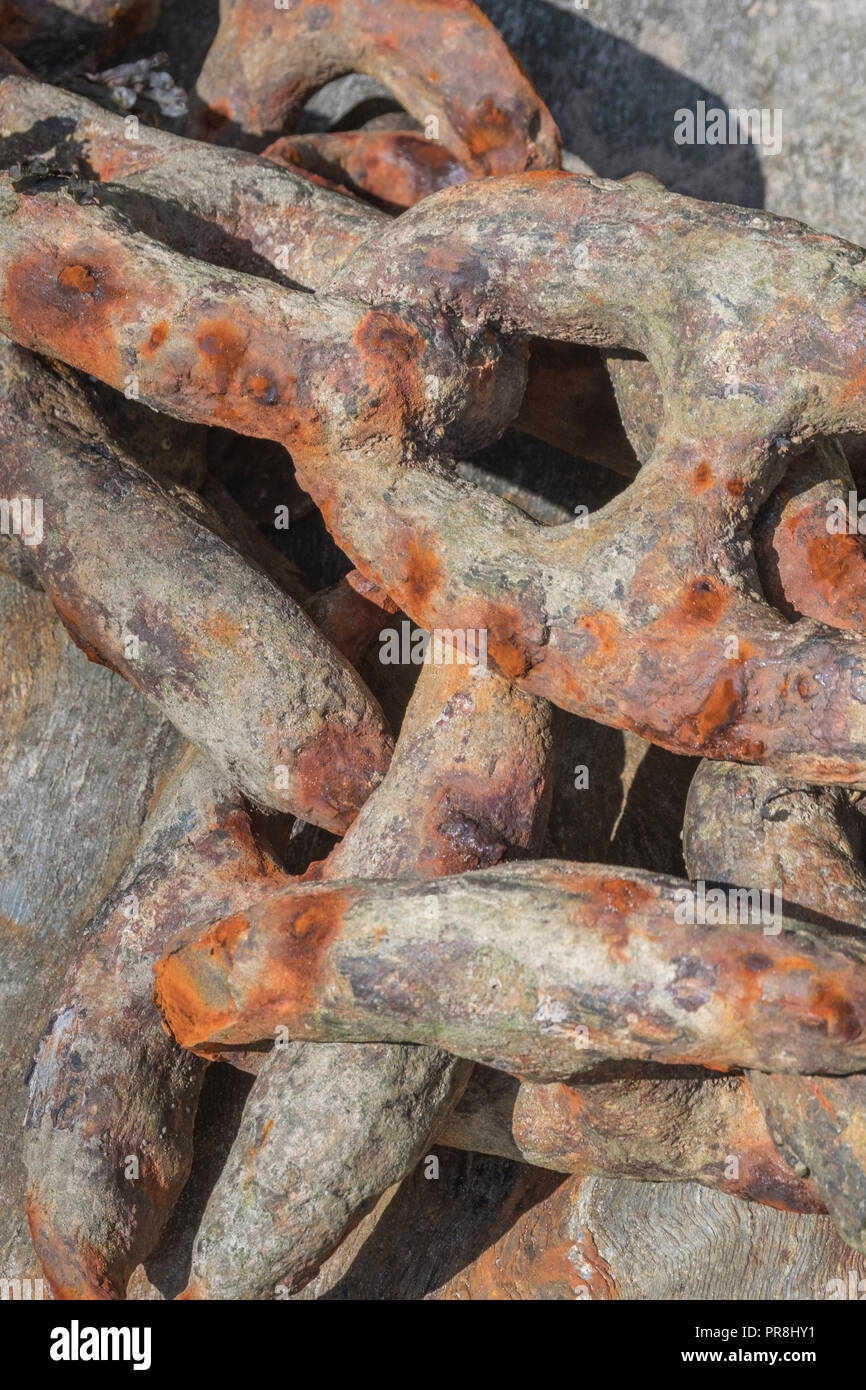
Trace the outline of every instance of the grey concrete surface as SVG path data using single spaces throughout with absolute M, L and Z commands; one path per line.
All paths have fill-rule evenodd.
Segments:
M 768 207 L 859 243 L 866 243 L 866 167 L 861 155 L 866 137 L 866 90 L 862 78 L 866 44 L 866 0 L 631 0 L 586 0 L 585 8 L 567 0 L 480 0 L 480 5 L 516 52 L 559 122 L 566 144 L 605 176 L 616 177 L 644 168 L 678 191 L 713 200 Z M 756 108 L 781 111 L 782 146 L 776 155 L 756 145 L 679 146 L 674 142 L 675 112 L 704 100 L 708 109 Z

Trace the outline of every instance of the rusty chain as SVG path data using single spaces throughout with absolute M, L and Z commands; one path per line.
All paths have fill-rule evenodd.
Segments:
M 641 175 L 620 183 L 562 172 L 556 126 L 496 33 L 468 0 L 292 5 L 277 43 L 250 0 L 225 1 L 192 112 L 199 145 L 153 129 L 126 141 L 121 119 L 72 94 L 34 81 L 14 56 L 0 65 L 0 326 L 13 342 L 0 353 L 4 489 L 45 501 L 46 537 L 7 563 L 48 594 L 75 641 L 153 700 L 193 745 L 149 821 L 136 859 L 92 924 L 36 1063 L 27 1125 L 30 1230 L 56 1296 L 118 1298 L 159 1237 L 189 1171 L 196 1102 L 208 1056 L 226 1056 L 257 1074 L 241 1128 L 199 1230 L 187 1298 L 263 1297 L 305 1285 L 371 1200 L 409 1171 L 433 1137 L 569 1172 L 691 1179 L 795 1211 L 830 1211 L 849 1243 L 866 1249 L 862 1090 L 866 1005 L 857 809 L 845 788 L 866 786 L 866 653 L 862 641 L 863 554 L 855 538 L 827 533 L 825 501 L 851 485 L 844 454 L 827 439 L 864 428 L 863 349 L 866 285 L 863 251 L 769 214 L 694 202 Z M 706 759 L 694 782 L 686 822 L 686 865 L 693 878 L 754 886 L 784 867 L 785 913 L 774 936 L 755 923 L 685 926 L 676 914 L 684 883 L 644 872 L 541 860 L 551 789 L 551 704 Z M 282 443 L 356 576 L 316 595 L 269 550 L 199 478 L 155 476 L 80 372 L 177 419 Z M 515 423 L 634 477 L 587 525 L 548 526 L 457 476 L 453 465 Z M 492 671 L 425 665 L 395 746 L 380 705 L 354 669 L 397 610 L 429 631 L 484 632 Z M 350 70 L 384 79 L 412 117 L 435 120 L 440 144 L 408 127 L 311 137 L 286 134 L 312 90 Z M 258 835 L 243 798 L 346 835 L 325 863 L 287 877 Z M 143 1056 L 154 1079 L 130 1114 L 104 1087 L 105 1066 L 133 1075 Z M 642 1080 L 644 1062 L 747 1072 L 719 1081 Z M 143 1196 L 131 1203 L 119 1163 L 131 1149 L 145 1154 Z M 609 364 L 626 433 L 610 408 L 600 353 L 625 349 L 642 360 Z M 735 1179 L 724 1170 L 731 1152 L 745 1155 Z M 763 812 L 783 800 L 784 830 Z M 262 1050 L 282 1030 L 292 1045 Z M 676 1126 L 695 1146 L 669 1143 Z

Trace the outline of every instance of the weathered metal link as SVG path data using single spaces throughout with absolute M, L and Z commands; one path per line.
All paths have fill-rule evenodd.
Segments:
M 281 137 L 262 152 L 263 156 L 289 169 L 302 171 L 321 185 L 362 195 L 388 212 L 397 213 L 435 192 L 481 175 L 478 171 L 468 169 L 441 144 L 411 130 L 399 131 L 362 130 L 314 135 Z
M 540 861 L 470 872 L 423 888 L 401 879 L 304 886 L 277 891 L 248 910 L 180 935 L 156 967 L 156 1000 L 174 1035 L 184 1047 L 253 1043 L 283 1026 L 297 1039 L 429 1042 L 532 1079 L 567 1080 L 594 1062 L 614 1058 L 804 1073 L 866 1070 L 866 963 L 849 939 L 789 915 L 775 937 L 744 923 L 696 929 L 677 920 L 681 882 L 638 871 Z M 438 905 L 437 918 L 427 908 L 432 893 Z
M 293 1291 L 307 1283 L 369 1202 L 412 1168 L 469 1076 L 469 1065 L 434 1048 L 346 1044 L 275 1047 L 261 1066 L 225 1167 L 211 1195 L 195 1245 L 188 1298 L 258 1298 L 272 1296 L 277 1283 Z M 523 695 L 503 679 L 470 666 L 424 666 L 405 718 L 389 772 L 339 846 L 313 872 L 323 880 L 348 875 L 438 877 L 497 862 L 508 855 L 537 853 L 543 841 L 551 792 L 551 711 L 548 704 Z
M 180 740 L 131 864 L 92 920 L 35 1059 L 25 1142 L 31 1235 L 56 1298 L 124 1299 L 132 1270 L 153 1251 L 190 1170 L 196 1105 L 209 1058 L 256 1073 L 237 1134 L 197 1232 L 186 1299 L 259 1299 L 303 1289 L 374 1201 L 438 1141 L 568 1174 L 695 1182 L 791 1212 L 829 1212 L 850 1245 L 866 1252 L 866 962 L 862 818 L 848 787 L 866 787 L 866 554 L 859 536 L 827 531 L 827 505 L 854 485 L 838 437 L 866 429 L 866 252 L 772 214 L 685 199 L 642 173 L 620 182 L 564 172 L 556 123 L 494 28 L 467 0 L 220 0 L 220 28 L 198 81 L 189 128 L 207 144 L 126 122 L 80 97 L 34 80 L 67 41 L 92 62 L 156 20 L 160 1 L 62 0 L 57 33 L 47 34 L 50 5 L 0 6 L 0 225 L 0 425 L 3 489 L 44 505 L 45 537 L 3 539 L 0 565 L 49 595 L 73 640 L 152 700 L 201 753 Z M 694 886 L 664 873 L 567 861 L 596 855 L 545 840 L 554 776 L 552 703 L 704 761 L 692 784 L 684 833 L 686 870 L 697 878 L 784 893 L 779 920 L 690 925 L 679 911 Z M 356 571 L 317 594 L 204 466 L 206 425 L 276 442 Z M 623 474 L 629 486 L 593 516 L 554 526 L 462 479 L 454 466 L 514 426 Z M 424 664 L 394 748 L 370 654 L 386 615 L 406 615 L 432 633 L 483 633 L 490 666 Z M 406 110 L 372 129 L 293 135 L 307 98 L 349 71 L 383 81 Z M 300 877 L 287 875 L 244 798 L 346 836 Z M 140 466 L 152 437 L 106 386 L 174 419 L 165 468 Z M 544 1218 L 569 1230 L 576 1183 Z M 407 687 L 396 682 L 384 708 L 401 716 Z
M 463 1149 L 496 1155 L 579 1176 L 598 1175 L 648 1181 L 691 1181 L 784 1210 L 819 1212 L 825 1208 L 812 1183 L 798 1176 L 777 1151 L 752 1091 L 742 1076 L 708 1077 L 696 1070 L 688 1077 L 669 1080 L 661 1069 L 649 1077 L 637 1066 L 635 1076 L 609 1077 L 602 1069 L 579 1085 L 524 1083 L 500 1071 L 477 1066 L 464 1093 L 449 1114 L 436 1142 Z
M 183 253 L 216 264 L 281 281 L 291 287 L 319 290 L 351 252 L 386 223 L 383 213 L 312 182 L 296 165 L 279 172 L 266 160 L 142 127 L 135 142 L 127 139 L 123 119 L 81 97 L 34 81 L 0 81 L 0 163 L 12 164 L 44 159 L 50 168 L 113 184 L 100 190 L 100 198 L 111 201 L 144 232 Z M 533 345 L 529 381 L 517 425 L 528 432 L 631 475 L 637 466 L 618 418 L 604 367 L 598 355 L 567 347 L 565 361 L 552 345 Z M 428 166 L 412 161 L 406 167 L 416 192 Z M 328 135 L 318 141 L 338 153 L 345 137 Z M 426 150 L 439 150 L 443 147 L 423 141 Z M 188 215 L 177 216 L 179 204 Z
M 298 116 L 308 96 L 333 78 L 359 71 L 384 82 L 410 114 L 423 123 L 434 120 L 435 135 L 468 167 L 486 175 L 559 165 L 561 140 L 553 119 L 492 24 L 470 0 L 296 0 L 284 11 L 275 11 L 268 0 L 220 0 L 220 27 L 198 80 L 196 94 L 205 109 L 198 112 L 198 133 L 217 134 L 234 142 L 283 134 Z
M 55 1297 L 123 1298 L 131 1270 L 153 1250 L 190 1168 L 198 1092 L 206 1063 L 180 1050 L 168 1036 L 152 1002 L 152 968 L 163 947 L 190 916 L 243 903 L 268 887 L 290 882 L 254 833 L 244 803 L 210 759 L 180 750 L 176 773 L 163 790 L 146 825 L 135 860 L 91 924 L 80 957 L 69 970 L 58 1009 L 43 1042 L 32 1079 L 25 1157 L 30 1181 L 29 1211 L 34 1241 Z M 345 636 L 357 654 L 376 637 L 383 612 L 344 580 L 316 597 L 322 628 L 339 648 Z M 125 1174 L 131 1156 L 146 1184 L 146 1202 Z M 233 1051 L 232 1060 L 250 1070 L 264 1055 Z M 461 1066 L 449 1057 L 448 1068 Z
M 5 331 L 119 385 L 136 368 L 144 401 L 175 414 L 281 440 L 293 451 L 298 473 L 353 562 L 426 628 L 488 628 L 491 659 L 525 689 L 614 726 L 631 728 L 675 751 L 762 762 L 804 779 L 858 783 L 866 780 L 866 707 L 860 697 L 866 666 L 861 639 L 811 624 L 786 625 L 760 596 L 748 526 L 785 467 L 778 452 L 793 435 L 856 429 L 865 413 L 857 389 L 866 273 L 857 249 L 782 221 L 624 185 L 550 173 L 469 184 L 425 200 L 360 249 L 334 277 L 331 294 L 313 299 L 177 257 L 101 209 L 5 187 L 0 254 Z M 666 436 L 633 484 L 582 528 L 539 528 L 506 504 L 455 482 L 445 463 L 406 467 L 407 457 L 469 450 L 500 432 L 523 393 L 523 333 L 564 337 L 645 351 L 667 389 Z M 725 397 L 714 316 L 714 286 L 747 285 L 774 279 L 773 299 L 743 290 L 737 329 L 725 333 L 724 356 L 751 386 L 748 395 Z M 546 251 L 544 280 L 530 274 L 539 225 L 546 219 L 562 241 Z M 783 360 L 776 297 L 790 290 L 784 335 L 792 363 Z M 665 309 L 641 324 L 633 306 L 650 296 Z M 575 246 L 592 247 L 588 271 L 574 273 Z M 94 267 L 94 292 L 74 278 L 81 265 Z M 815 339 L 824 345 L 816 371 L 808 366 Z M 161 288 L 137 295 L 141 282 Z
M 313 183 L 305 176 L 249 154 L 195 142 L 141 124 L 135 140 L 127 140 L 124 119 L 73 93 L 15 76 L 0 82 L 0 152 L 5 166 L 41 157 L 53 168 L 103 182 L 120 181 L 127 195 L 124 203 L 144 231 L 187 255 L 273 278 L 275 263 L 281 262 L 286 283 L 317 290 L 349 254 L 373 232 L 388 224 L 384 213 Z M 176 215 L 179 204 L 188 216 Z
M 825 926 L 832 936 L 848 929 L 861 950 L 866 939 L 866 874 L 863 867 L 864 820 L 848 795 L 833 789 L 791 789 L 770 770 L 703 763 L 690 790 L 684 830 L 684 847 L 689 873 L 706 880 L 782 892 L 791 909 Z M 755 1072 L 749 1076 L 779 1150 L 798 1171 L 809 1174 L 846 1242 L 866 1252 L 866 1077 L 764 1075 Z
M 193 494 L 177 487 L 169 491 L 135 464 L 106 448 L 98 418 L 86 410 L 75 385 L 24 354 L 0 375 L 0 429 L 4 482 L 11 495 L 40 498 L 45 518 L 40 545 L 16 540 L 74 639 L 92 657 L 110 666 L 161 708 L 189 741 L 207 750 L 251 799 L 342 832 L 386 771 L 394 743 L 375 699 L 294 601 L 238 552 L 214 513 Z M 0 351 L 5 362 L 14 351 L 8 344 Z
M 32 1078 L 25 1151 L 29 1182 L 28 1209 L 32 1238 L 56 1298 L 122 1299 L 131 1272 L 153 1249 L 188 1175 L 192 1158 L 193 1125 L 206 1063 L 174 1045 L 150 1001 L 153 962 L 191 911 L 240 906 L 285 877 L 255 843 L 242 801 L 208 760 L 190 750 L 147 823 L 138 853 L 117 888 L 91 923 L 78 961 L 69 971 L 49 1030 L 38 1053 Z M 137 1167 L 130 1181 L 130 1158 Z

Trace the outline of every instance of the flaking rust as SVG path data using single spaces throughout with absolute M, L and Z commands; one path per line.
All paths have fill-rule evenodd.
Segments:
M 689 872 L 707 880 L 753 886 L 780 885 L 786 901 L 830 934 L 847 932 L 861 950 L 866 939 L 866 876 L 863 865 L 864 821 L 849 795 L 836 789 L 790 788 L 769 770 L 703 763 L 691 788 L 685 824 L 684 845 Z M 844 1239 L 857 1250 L 866 1251 L 866 1083 L 862 1076 L 792 1076 L 751 1073 L 751 1082 L 780 1152 L 801 1172 L 809 1174 Z
M 236 1140 L 205 1211 L 193 1253 L 193 1274 L 184 1298 L 268 1298 L 279 1286 L 294 1293 L 309 1280 L 375 1198 L 412 1168 L 467 1080 L 471 1065 L 436 1049 L 410 1046 L 296 1044 L 274 1048 L 259 1072 Z M 542 844 L 551 794 L 551 712 L 547 703 L 523 695 L 502 678 L 469 665 L 430 665 L 422 668 L 388 774 L 342 842 L 313 873 L 324 881 L 345 876 L 441 876 L 495 863 L 511 855 L 537 852 Z

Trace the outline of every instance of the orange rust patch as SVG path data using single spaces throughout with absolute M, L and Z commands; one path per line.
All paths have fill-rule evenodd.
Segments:
M 81 630 L 79 626 L 80 616 L 54 588 L 46 584 L 46 590 L 49 594 L 58 617 L 64 628 L 74 644 L 82 651 L 90 662 L 101 665 L 123 677 L 126 673 L 120 670 Z M 126 677 L 132 681 L 131 676 Z
M 558 1083 L 554 1087 L 538 1093 L 538 1098 L 548 1106 L 556 1113 L 563 1111 L 572 1117 L 578 1117 L 584 1109 L 584 1101 L 579 1090 L 564 1083 Z
M 426 346 L 421 334 L 397 315 L 377 310 L 369 310 L 354 329 L 352 341 L 360 356 L 369 398 L 367 415 L 377 434 L 384 433 L 397 439 L 404 431 L 407 416 L 413 419 L 425 404 L 424 386 L 420 365 Z
M 832 1116 L 836 1115 L 834 1109 L 816 1082 L 810 1078 L 802 1078 L 801 1084 L 803 1084 L 815 1098 L 825 1111 Z
M 429 249 L 424 257 L 425 265 L 434 270 L 439 270 L 454 276 L 464 269 L 464 262 L 463 257 L 465 253 L 454 251 L 444 244 L 438 244 Z
M 481 157 L 493 151 L 509 145 L 513 135 L 511 121 L 507 113 L 501 109 L 488 97 L 474 110 L 466 136 L 467 145 L 473 156 Z
M 862 585 L 866 579 L 866 554 L 860 537 L 846 534 L 836 535 L 820 534 L 810 538 L 807 544 L 806 553 L 810 576 L 815 582 L 832 590 L 851 584 L 852 580 Z
M 586 878 L 578 886 L 581 892 L 591 895 L 590 910 L 593 916 L 604 916 L 605 947 L 608 954 L 621 963 L 626 960 L 632 925 L 639 930 L 642 923 L 632 921 L 632 917 L 656 902 L 654 894 L 642 885 L 624 878 L 612 877 Z
M 202 938 L 202 942 L 210 941 L 214 943 L 210 949 L 210 954 L 214 955 L 217 948 L 224 950 L 230 962 L 238 945 L 250 928 L 250 919 L 248 914 L 244 912 L 236 912 L 215 923 L 206 935 Z
M 712 690 L 704 704 L 690 722 L 701 745 L 708 742 L 713 736 L 736 722 L 741 712 L 743 703 L 743 695 L 732 674 L 722 672 L 718 677 Z
M 155 966 L 154 1002 L 162 1014 L 168 1031 L 180 1045 L 192 1050 L 198 1049 L 215 1035 L 220 1036 L 235 1020 L 237 1010 L 231 1002 L 216 1005 L 207 996 L 209 984 L 206 973 L 202 982 L 201 956 L 215 956 L 221 944 L 220 933 L 223 929 L 237 937 L 241 926 L 249 927 L 246 918 L 228 918 L 200 941 L 184 948 L 168 952 Z
M 407 548 L 406 573 L 403 588 L 406 598 L 406 609 L 413 617 L 417 614 L 417 620 L 422 622 L 427 615 L 427 607 L 433 594 L 440 585 L 442 576 L 439 556 L 436 549 L 425 542 L 423 538 L 413 534 L 409 539 Z
M 218 389 L 222 392 L 227 390 L 229 382 L 236 374 L 247 352 L 247 335 L 228 319 L 204 321 L 200 326 L 195 339 L 199 352 L 216 379 Z
M 360 353 L 373 361 L 378 360 L 380 366 L 392 371 L 406 361 L 414 362 L 423 354 L 425 346 L 424 341 L 417 329 L 407 323 L 397 315 L 377 310 L 369 310 L 358 324 L 353 334 L 353 340 Z
M 296 805 L 308 805 L 320 819 L 316 822 L 338 834 L 344 833 L 360 808 L 384 775 L 393 749 L 393 741 L 374 726 L 357 730 L 350 736 L 346 730 L 329 721 L 312 740 L 294 757 L 292 783 Z
M 121 308 L 125 295 L 122 270 L 103 257 L 98 264 L 94 257 L 87 267 L 82 264 L 60 265 L 48 253 L 19 259 L 9 270 L 6 283 L 5 308 L 13 336 L 24 345 L 58 358 L 115 386 L 120 386 L 123 375 L 112 323 L 113 314 Z
M 616 643 L 615 639 L 618 633 L 618 624 L 610 617 L 601 613 L 583 616 L 580 621 L 581 625 L 590 635 L 596 639 L 597 646 L 594 654 L 609 656 L 616 651 Z
M 640 910 L 655 902 L 655 895 L 642 884 L 625 878 L 611 877 L 594 880 L 584 880 L 584 886 L 598 896 L 598 908 L 604 912 L 612 912 L 623 915 Z
M 856 1041 L 861 1035 L 860 1025 L 856 1010 L 846 996 L 844 987 L 837 988 L 830 983 L 816 985 L 813 989 L 811 999 L 806 1011 L 808 1024 L 819 1029 L 831 1038 L 840 1038 L 844 1041 Z
M 532 664 L 532 659 L 514 629 L 506 624 L 505 627 L 488 623 L 488 654 L 491 661 L 496 668 L 509 677 L 517 679 L 524 677 Z
M 311 899 L 305 894 L 285 894 L 267 906 L 256 924 L 256 930 L 263 932 L 273 943 L 272 968 L 262 988 L 268 999 L 279 998 L 280 1017 L 287 1020 L 312 1012 L 316 1005 L 317 987 L 327 951 L 340 934 L 348 898 L 345 892 L 327 889 Z M 255 1015 L 256 997 L 254 993 L 250 1000 L 250 1011 Z
M 202 630 L 215 641 L 227 647 L 234 647 L 243 630 L 243 626 L 224 611 L 219 611 L 209 616 L 202 626 Z
M 96 281 L 88 267 L 81 265 L 71 265 L 64 268 L 58 278 L 61 285 L 67 289 L 72 289 L 84 293 L 93 294 L 96 288 Z
M 255 372 L 246 379 L 246 389 L 257 399 L 271 404 L 276 398 L 276 388 L 274 383 L 264 372 Z
M 694 470 L 692 476 L 693 490 L 697 492 L 701 492 L 707 489 L 712 483 L 714 476 L 713 472 L 710 466 L 706 461 L 702 461 Z
M 705 625 L 715 624 L 726 606 L 726 597 L 723 589 L 712 578 L 696 577 L 685 590 L 675 615 L 680 615 L 688 621 Z
M 854 374 L 849 380 L 841 384 L 838 397 L 840 403 L 848 403 L 852 400 L 859 400 L 866 395 L 866 364 Z
M 725 480 L 725 487 L 731 497 L 737 501 L 741 500 L 745 492 L 745 486 L 742 480 L 736 477 L 732 477 Z
M 142 351 L 146 355 L 152 355 L 165 341 L 168 335 L 169 329 L 168 322 L 162 321 L 153 325 L 148 339 Z
M 576 1182 L 562 1180 L 548 1197 L 542 1197 L 543 1187 L 552 1185 L 554 1174 L 545 1174 L 538 1182 L 540 1200 L 534 1200 L 513 1222 L 507 1232 L 444 1286 L 450 1298 L 458 1289 L 461 1297 L 476 1300 L 521 1299 L 588 1300 L 601 1301 L 616 1300 L 617 1294 L 611 1271 L 598 1251 L 590 1232 L 582 1227 L 575 1235 L 572 1229 Z
M 79 1238 L 74 1240 L 62 1234 L 48 1207 L 38 1199 L 35 1188 L 30 1188 L 25 1199 L 25 1207 L 32 1241 L 55 1299 L 62 1301 L 112 1301 L 123 1297 L 125 1289 L 112 1277 L 103 1254 Z
M 783 973 L 787 973 L 803 971 L 814 973 L 817 967 L 814 961 L 802 956 L 789 956 L 777 961 L 775 965 L 775 969 Z
M 91 166 L 101 182 L 112 182 L 150 169 L 159 157 L 153 149 L 136 149 L 138 142 L 112 138 L 104 132 L 100 132 L 99 141 L 91 143 L 88 155 Z
M 561 169 L 531 169 L 522 172 L 522 176 L 527 182 L 531 179 L 533 188 L 546 183 L 569 181 L 573 181 L 573 175 Z

